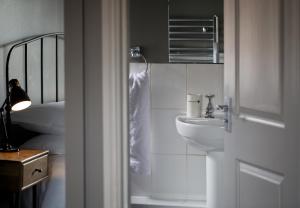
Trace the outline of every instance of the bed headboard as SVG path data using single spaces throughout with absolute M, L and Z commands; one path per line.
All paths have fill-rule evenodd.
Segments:
M 8 83 L 11 78 L 9 72 L 10 68 L 9 67 L 10 60 L 12 52 L 17 48 L 22 47 L 24 47 L 24 78 L 25 84 L 24 88 L 27 94 L 28 92 L 28 75 L 27 71 L 28 63 L 28 45 L 31 43 L 40 41 L 40 59 L 41 67 L 40 65 L 41 83 L 41 95 L 40 95 L 42 105 L 44 102 L 44 49 L 44 39 L 47 38 L 55 38 L 55 99 L 57 103 L 58 101 L 58 88 L 59 90 L 58 81 L 58 39 L 64 39 L 64 33 L 58 32 L 54 33 L 49 33 L 40 35 L 20 40 L 22 41 L 17 41 L 9 49 L 6 61 L 6 97 L 9 93 Z

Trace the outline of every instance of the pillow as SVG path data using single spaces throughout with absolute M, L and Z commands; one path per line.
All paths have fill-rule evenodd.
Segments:
M 26 142 L 22 145 L 19 147 L 22 149 L 34 149 L 49 150 L 50 154 L 60 154 L 64 155 L 65 153 L 64 135 L 40 135 L 35 137 L 34 137 Z
M 64 101 L 60 102 L 56 102 L 38 105 L 33 106 L 21 111 L 12 112 L 11 115 L 12 122 L 19 125 L 28 130 L 29 130 L 44 134 L 48 134 L 63 135 L 65 127 L 64 124 Z

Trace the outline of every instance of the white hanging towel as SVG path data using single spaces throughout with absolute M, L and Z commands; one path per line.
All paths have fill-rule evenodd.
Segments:
M 136 173 L 143 174 L 150 174 L 151 169 L 150 158 L 150 130 L 150 96 L 149 75 L 147 71 L 142 72 L 130 74 L 129 79 L 129 110 L 130 128 L 129 132 L 130 136 L 130 166 L 132 171 Z

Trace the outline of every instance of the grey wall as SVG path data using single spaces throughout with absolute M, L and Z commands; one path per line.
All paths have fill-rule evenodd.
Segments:
M 159 63 L 168 62 L 168 0 L 130 0 L 130 46 L 136 46 L 138 45 L 143 47 L 145 56 L 149 62 L 155 62 Z
M 0 41 L 0 102 L 4 102 L 5 92 L 5 64 L 6 56 L 10 46 L 8 43 L 31 36 L 51 32 L 62 32 L 64 27 L 63 22 L 64 15 L 63 14 L 63 0 L 0 0 L 0 28 L 1 32 Z M 39 74 L 39 44 L 34 44 L 29 47 L 29 75 L 30 84 L 29 88 L 29 92 L 34 102 L 38 102 Z M 52 100 L 54 96 L 53 82 L 49 82 L 54 79 L 53 74 L 50 70 L 54 70 L 53 64 L 54 54 L 53 40 L 45 40 L 45 64 L 45 94 L 46 100 Z M 14 77 L 20 79 L 21 84 L 25 84 L 22 78 L 24 49 L 20 48 L 12 54 L 12 64 L 10 65 L 12 78 Z M 60 41 L 59 46 L 59 50 L 60 82 L 60 95 L 62 98 L 64 89 L 63 82 L 64 78 L 63 61 L 63 41 Z
M 202 18 L 208 17 L 212 17 L 213 15 L 217 15 L 221 17 L 223 17 L 223 0 L 170 0 L 170 16 L 180 18 L 180 17 L 195 18 L 204 17 Z
M 154 63 L 168 63 L 168 0 L 130 0 L 130 46 L 142 46 L 144 49 L 144 54 L 149 62 Z M 222 22 L 223 16 L 223 0 L 170 0 L 170 15 L 174 17 L 210 17 L 217 13 Z M 137 60 L 132 60 L 130 61 L 134 62 Z

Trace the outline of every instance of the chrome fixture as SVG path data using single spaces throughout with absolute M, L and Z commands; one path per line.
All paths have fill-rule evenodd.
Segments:
M 148 71 L 148 63 L 145 57 L 142 52 L 142 48 L 139 46 L 134 46 L 136 47 L 131 47 L 129 53 L 130 57 L 133 58 L 142 58 L 144 61 L 146 65 L 146 71 Z
M 140 46 L 137 46 L 130 48 L 130 57 L 133 58 L 138 58 L 142 57 L 141 48 Z
M 222 110 L 224 113 L 224 123 L 225 131 L 230 132 L 231 132 L 232 126 L 232 99 L 228 97 L 225 97 L 224 102 L 226 104 L 222 105 L 217 105 L 217 110 Z
M 205 118 L 214 118 L 213 112 L 214 114 L 214 108 L 212 102 L 212 98 L 213 98 L 216 96 L 212 94 L 211 95 L 207 95 L 204 97 L 208 98 L 208 104 L 206 109 Z
M 213 25 L 214 26 L 213 33 L 213 63 L 219 63 L 219 20 L 217 15 L 214 15 L 213 20 L 214 18 Z
M 219 19 L 217 15 L 211 17 L 203 18 L 181 18 L 171 17 L 169 13 L 168 28 L 169 62 L 174 63 L 219 63 L 220 59 L 220 48 L 219 33 L 220 35 Z

